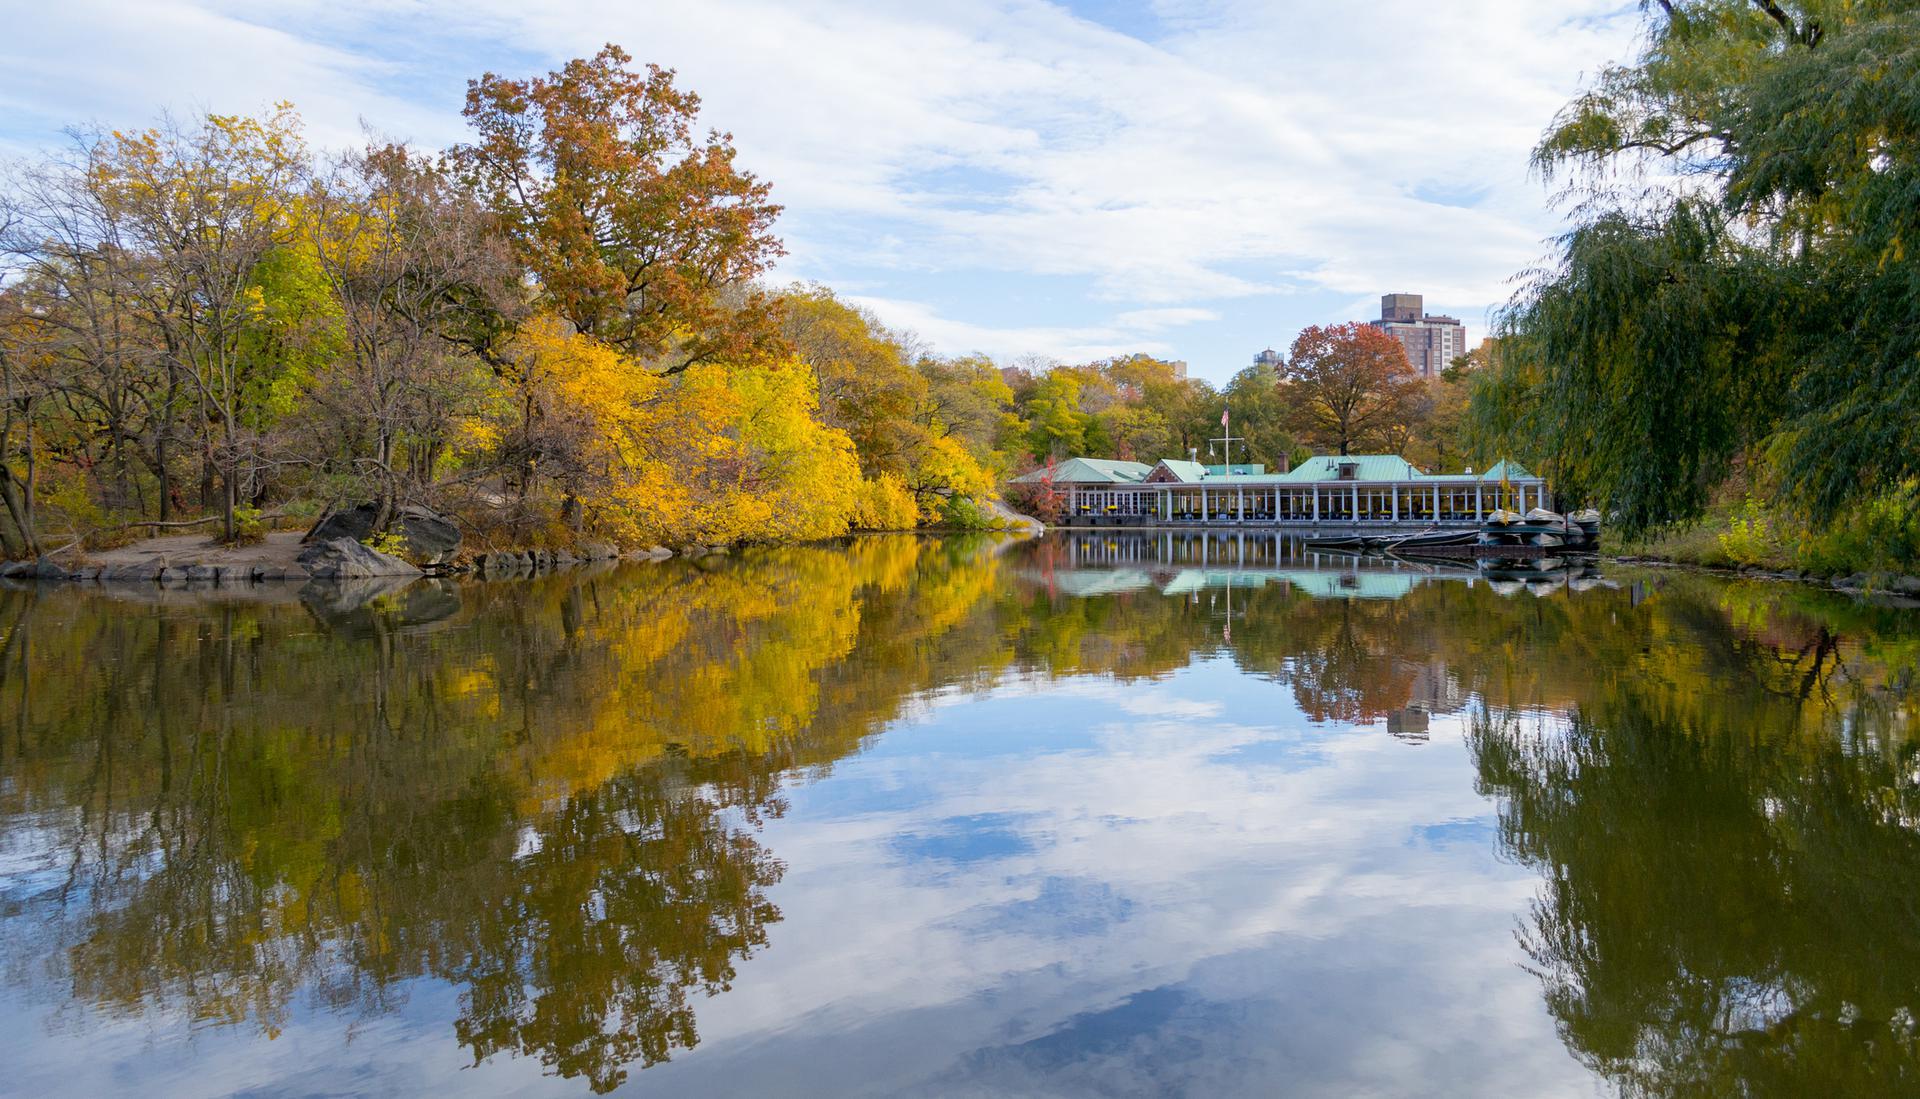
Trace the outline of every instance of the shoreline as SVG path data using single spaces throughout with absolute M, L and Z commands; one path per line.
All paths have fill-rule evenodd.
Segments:
M 1889 574 L 1878 576 L 1865 573 L 1839 574 L 1815 574 L 1793 569 L 1777 570 L 1754 566 L 1724 567 L 1654 555 L 1634 554 L 1600 554 L 1602 560 L 1619 565 L 1687 570 L 1726 578 L 1800 584 L 1816 590 L 1829 591 L 1863 597 L 1874 597 L 1898 601 L 1895 605 L 1920 609 L 1920 576 Z
M 692 545 L 675 549 L 660 545 L 626 550 L 606 542 L 589 541 L 570 548 L 483 550 L 437 565 L 417 566 L 397 558 L 380 555 L 388 564 L 387 571 L 349 575 L 315 572 L 297 560 L 309 544 L 304 531 L 272 531 L 258 543 L 226 547 L 197 534 L 154 538 L 86 555 L 83 561 L 66 566 L 48 556 L 0 563 L 0 584 L 88 584 L 120 588 L 143 587 L 236 591 L 263 585 L 349 582 L 376 579 L 524 579 L 601 563 L 656 563 L 678 558 L 693 561 L 735 554 L 749 545 Z M 937 536 L 1033 533 L 1033 528 L 1009 527 L 978 531 L 927 527 L 909 531 L 858 531 L 841 537 L 866 537 L 886 535 Z

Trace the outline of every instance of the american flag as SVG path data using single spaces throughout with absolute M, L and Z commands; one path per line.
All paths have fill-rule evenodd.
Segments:
M 1221 420 L 1223 428 L 1229 426 L 1229 410 L 1223 409 Z

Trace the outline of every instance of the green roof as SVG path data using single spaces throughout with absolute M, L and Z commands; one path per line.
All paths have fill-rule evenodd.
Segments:
M 1195 482 L 1199 481 L 1208 475 L 1208 467 L 1200 463 L 1192 461 L 1168 459 L 1164 459 L 1158 464 L 1167 468 L 1184 482 Z
M 1054 472 L 1054 480 L 1059 483 L 1088 484 L 1131 484 L 1140 482 L 1154 467 L 1138 462 L 1082 458 L 1075 457 L 1059 463 Z M 1015 483 L 1037 483 L 1046 471 L 1042 468 L 1013 479 Z
M 1350 462 L 1357 467 L 1351 480 L 1368 481 L 1410 481 L 1427 477 L 1399 455 L 1331 455 L 1313 457 L 1283 476 L 1282 480 L 1292 482 L 1340 481 L 1340 466 Z
M 1346 572 L 1298 569 L 1283 574 L 1295 590 L 1315 599 L 1397 599 L 1409 593 L 1420 581 L 1416 575 L 1405 572 L 1352 571 Z
M 1503 460 L 1496 463 L 1479 476 L 1481 481 L 1497 482 L 1504 478 L 1511 480 L 1529 480 L 1535 477 L 1516 462 L 1509 460 Z

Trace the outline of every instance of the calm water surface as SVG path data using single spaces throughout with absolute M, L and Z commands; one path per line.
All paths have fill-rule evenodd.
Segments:
M 887 538 L 520 581 L 219 597 L 52 588 L 0 594 L 0 1090 L 21 1095 L 1059 1095 L 1888 1095 L 1920 1092 L 1920 777 L 1915 750 L 1920 613 L 1787 586 L 1615 569 L 1544 577 L 1314 559 L 1283 543 L 1101 536 L 1018 542 Z

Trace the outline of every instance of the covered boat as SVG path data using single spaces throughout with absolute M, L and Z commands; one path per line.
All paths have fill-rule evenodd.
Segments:
M 1571 513 L 1567 517 L 1578 541 L 1569 540 L 1569 545 L 1577 545 L 1583 548 L 1594 548 L 1598 547 L 1600 528 L 1600 515 L 1597 510 L 1589 508 Z

